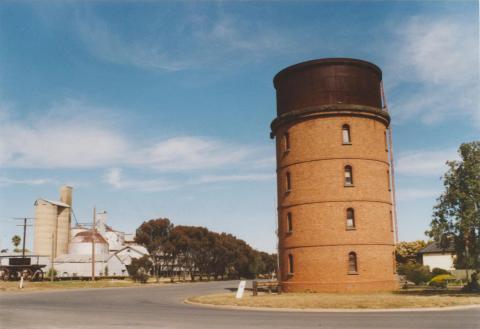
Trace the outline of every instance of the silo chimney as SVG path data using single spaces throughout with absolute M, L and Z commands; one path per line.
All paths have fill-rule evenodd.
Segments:
M 74 189 L 70 186 L 65 185 L 60 188 L 60 200 L 61 202 L 69 205 L 70 206 L 72 206 L 72 191 Z

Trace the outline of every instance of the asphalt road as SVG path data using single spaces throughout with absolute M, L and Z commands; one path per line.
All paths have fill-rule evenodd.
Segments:
M 189 296 L 226 291 L 223 289 L 236 287 L 237 281 L 173 285 L 167 285 L 159 287 L 105 289 L 7 294 L 0 294 L 0 328 L 70 329 L 139 328 L 173 329 L 180 328 L 184 329 L 193 328 L 203 329 L 230 328 L 273 328 L 277 329 L 292 328 L 348 329 L 353 328 L 375 329 L 380 328 L 401 329 L 480 329 L 480 309 L 448 311 L 424 312 L 379 312 L 357 313 L 320 313 L 274 312 L 215 309 L 183 304 L 183 300 Z

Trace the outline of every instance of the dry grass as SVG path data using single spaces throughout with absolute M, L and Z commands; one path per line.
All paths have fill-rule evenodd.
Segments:
M 125 280 L 100 280 L 95 282 L 78 280 L 68 281 L 55 281 L 31 282 L 25 281 L 23 289 L 19 289 L 19 281 L 0 281 L 0 292 L 22 292 L 37 291 L 48 290 L 71 289 L 94 288 L 126 287 L 137 286 L 145 286 L 145 284 L 137 283 L 127 279 Z M 150 282 L 146 285 L 154 285 L 157 283 Z
M 192 297 L 189 301 L 205 304 L 254 307 L 273 308 L 314 309 L 373 309 L 396 308 L 414 308 L 439 307 L 480 304 L 480 294 L 461 294 L 457 292 L 445 293 L 411 291 L 399 293 L 373 293 L 369 294 L 323 293 L 288 293 L 279 295 L 273 294 L 260 294 L 255 297 L 246 293 L 242 299 L 235 299 L 235 293 L 228 293 L 202 296 Z

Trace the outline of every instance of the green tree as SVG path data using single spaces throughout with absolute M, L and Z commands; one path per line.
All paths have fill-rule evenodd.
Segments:
M 397 243 L 396 248 L 396 260 L 398 264 L 406 264 L 407 262 L 411 262 L 420 263 L 420 250 L 424 248 L 428 244 L 422 240 L 416 240 L 418 241 L 404 242 L 404 241 Z
M 168 218 L 151 219 L 147 222 L 143 222 L 140 227 L 136 231 L 135 242 L 145 247 L 149 253 L 153 264 L 154 273 L 157 283 L 159 280 L 159 276 L 160 266 L 166 263 L 166 258 L 170 258 L 171 244 L 169 243 L 170 233 L 173 229 L 173 225 Z
M 470 142 L 461 145 L 458 152 L 461 158 L 459 161 L 447 161 L 448 171 L 444 174 L 443 179 L 445 190 L 437 200 L 437 204 L 434 208 L 433 217 L 430 230 L 425 232 L 446 248 L 453 242 L 456 254 L 456 268 L 466 268 L 468 277 L 468 269 L 480 269 L 480 214 L 479 210 L 480 204 L 480 141 Z
M 19 244 L 20 246 L 21 240 L 22 240 L 20 236 L 16 235 L 14 235 L 11 240 L 13 245 L 14 245 L 15 249 L 18 249 Z
M 407 280 L 412 282 L 417 285 L 428 282 L 432 277 L 428 267 L 420 264 L 409 262 L 405 264 L 400 264 L 398 270 L 398 274 L 405 276 Z
M 134 281 L 142 283 L 147 283 L 151 269 L 153 264 L 152 263 L 149 256 L 145 255 L 140 258 L 133 258 L 130 265 L 127 266 L 128 273 Z

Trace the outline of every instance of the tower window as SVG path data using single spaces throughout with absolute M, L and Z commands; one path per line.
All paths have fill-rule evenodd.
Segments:
M 348 186 L 353 185 L 353 180 L 352 167 L 348 165 L 344 168 L 345 181 L 345 185 Z
M 290 150 L 290 137 L 288 132 L 286 132 L 283 137 L 283 140 L 284 152 L 289 152 Z
M 384 139 L 385 147 L 385 151 L 388 152 L 388 143 L 387 136 L 387 132 L 385 129 L 384 134 Z
M 290 192 L 291 190 L 291 176 L 290 172 L 287 172 L 286 175 L 286 192 Z
M 342 126 L 342 136 L 343 144 L 351 144 L 350 127 L 350 126 L 346 124 Z
M 393 214 L 391 210 L 390 211 L 390 226 L 391 232 L 394 232 L 394 225 Z
M 355 252 L 350 252 L 348 256 L 348 270 L 349 274 L 354 274 L 358 273 L 357 258 L 357 256 Z
M 291 233 L 293 231 L 292 216 L 291 212 L 288 212 L 287 215 L 287 233 Z
M 388 186 L 388 190 L 391 191 L 391 181 L 390 172 L 388 169 L 386 173 L 387 175 L 387 180 Z
M 393 273 L 396 274 L 397 272 L 396 261 L 395 252 L 392 252 L 393 269 Z
M 346 222 L 347 229 L 355 229 L 355 220 L 354 209 L 352 208 L 348 208 L 346 212 L 347 221 Z
M 288 274 L 290 275 L 294 273 L 294 259 L 292 254 L 289 254 L 288 257 L 288 270 L 289 270 Z

